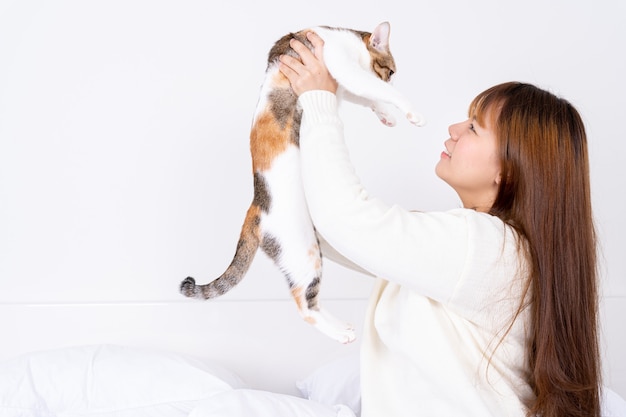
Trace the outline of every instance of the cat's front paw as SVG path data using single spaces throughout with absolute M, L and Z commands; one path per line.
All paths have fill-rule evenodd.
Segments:
M 392 117 L 380 117 L 379 119 L 385 126 L 392 127 L 396 125 L 396 122 L 394 118 Z
M 395 126 L 396 122 L 394 117 L 386 111 L 379 108 L 372 108 L 372 109 L 376 114 L 380 121 L 385 125 L 389 127 L 391 127 Z
M 409 121 L 413 124 L 420 127 L 425 125 L 427 123 L 426 122 L 425 118 L 421 115 L 417 113 L 411 111 L 409 112 L 408 112 L 406 116 Z

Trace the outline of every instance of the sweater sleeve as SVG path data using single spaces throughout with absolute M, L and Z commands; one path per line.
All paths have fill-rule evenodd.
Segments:
M 336 97 L 331 93 L 323 91 L 311 91 L 301 95 L 299 102 L 303 110 L 300 139 L 303 184 L 311 216 L 318 231 L 339 253 L 372 274 L 415 290 L 431 298 L 444 302 L 450 301 L 465 269 L 469 250 L 467 217 L 462 210 L 447 212 L 419 213 L 410 211 L 398 206 L 390 206 L 378 199 L 370 196 L 361 183 L 350 161 L 343 135 L 343 126 L 338 114 Z

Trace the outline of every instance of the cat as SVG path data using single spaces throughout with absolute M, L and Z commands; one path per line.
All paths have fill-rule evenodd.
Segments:
M 394 60 L 389 50 L 390 24 L 384 21 L 370 33 L 349 29 L 321 26 L 288 34 L 276 42 L 269 52 L 266 74 L 253 120 L 250 136 L 254 187 L 254 196 L 245 218 L 233 260 L 221 276 L 206 285 L 197 285 L 192 277 L 187 278 L 180 284 L 180 291 L 184 296 L 207 299 L 223 295 L 242 280 L 259 248 L 269 256 L 286 277 L 292 296 L 303 319 L 337 341 L 347 344 L 355 339 L 355 332 L 352 326 L 335 318 L 319 306 L 318 297 L 322 272 L 322 257 L 315 229 L 309 216 L 301 181 L 299 159 L 299 130 L 302 112 L 297 103 L 297 98 L 285 76 L 278 69 L 278 59 L 283 53 L 298 57 L 288 44 L 293 37 L 313 49 L 306 37 L 308 30 L 317 33 L 324 41 L 324 59 L 329 71 L 339 84 L 337 97 L 372 108 L 384 125 L 393 126 L 396 122 L 383 103 L 394 104 L 414 125 L 423 125 L 424 119 L 412 110 L 410 103 L 388 82 L 396 70 Z

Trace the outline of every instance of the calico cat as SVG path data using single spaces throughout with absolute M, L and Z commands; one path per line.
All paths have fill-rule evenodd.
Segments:
M 408 101 L 388 83 L 396 68 L 389 47 L 390 24 L 385 22 L 377 26 L 371 33 L 340 28 L 318 27 L 289 34 L 278 40 L 270 50 L 265 78 L 251 128 L 250 139 L 254 185 L 254 196 L 246 215 L 234 257 L 230 265 L 220 277 L 205 285 L 197 285 L 190 276 L 181 283 L 180 290 L 185 296 L 206 299 L 223 295 L 242 280 L 259 247 L 269 256 L 286 277 L 291 293 L 304 320 L 332 338 L 343 343 L 351 342 L 355 337 L 353 327 L 336 319 L 319 306 L 318 297 L 322 268 L 322 258 L 315 229 L 309 216 L 300 176 L 299 153 L 299 130 L 302 112 L 297 103 L 297 98 L 288 81 L 278 69 L 278 57 L 283 54 L 297 55 L 289 46 L 289 41 L 294 37 L 312 49 L 312 45 L 306 38 L 307 31 L 315 31 L 324 41 L 324 60 L 330 72 L 339 84 L 338 97 L 370 107 L 384 124 L 392 126 L 395 122 L 383 103 L 394 104 L 413 124 L 422 125 L 423 119 L 413 111 Z

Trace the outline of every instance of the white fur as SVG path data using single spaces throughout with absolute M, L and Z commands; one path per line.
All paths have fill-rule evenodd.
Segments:
M 324 61 L 329 71 L 345 91 L 342 95 L 346 100 L 372 108 L 383 122 L 391 117 L 385 109 L 384 103 L 388 103 L 398 108 L 407 118 L 413 124 L 421 126 L 425 123 L 424 117 L 414 111 L 408 99 L 389 83 L 382 80 L 373 73 L 370 67 L 371 57 L 363 41 L 351 31 L 331 29 L 317 27 L 312 29 L 324 40 Z
M 255 122 L 259 115 L 265 111 L 266 111 L 268 99 L 268 95 L 273 91 L 275 87 L 273 81 L 276 75 L 279 71 L 277 63 L 272 63 L 269 67 L 266 72 L 265 78 L 260 91 L 259 97 L 253 118 L 253 125 Z
M 315 266 L 315 260 L 309 256 L 309 251 L 317 245 L 317 241 L 307 207 L 301 180 L 300 172 L 299 151 L 295 145 L 290 145 L 287 150 L 283 152 L 273 160 L 272 167 L 263 173 L 272 199 L 270 212 L 263 215 L 261 223 L 264 231 L 280 238 L 282 252 L 281 261 L 287 262 L 282 266 L 287 268 L 290 275 L 296 285 L 310 282 L 313 277 L 311 273 L 320 272 Z

